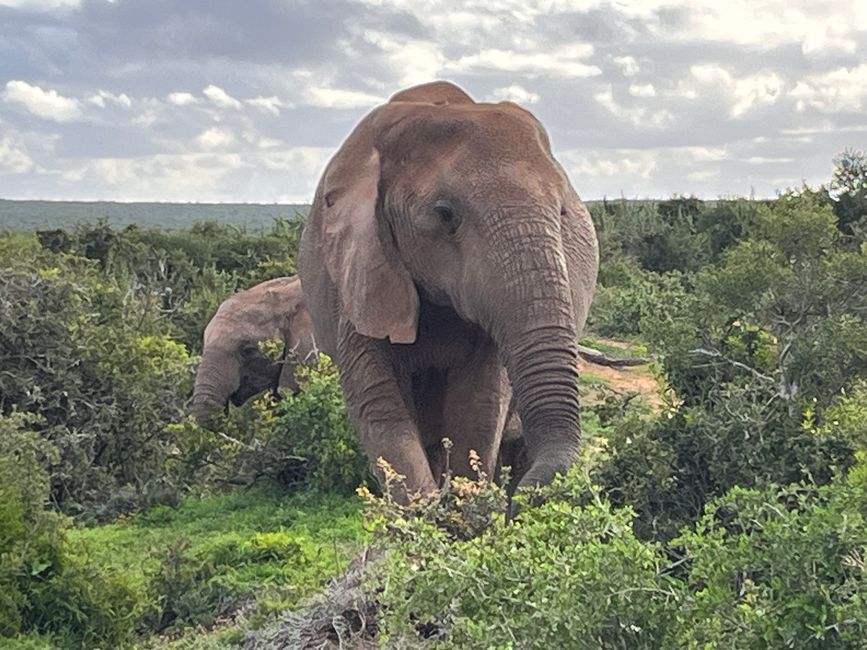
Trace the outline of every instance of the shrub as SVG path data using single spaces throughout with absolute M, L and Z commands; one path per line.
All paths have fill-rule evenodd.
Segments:
M 25 635 L 18 635 L 12 638 L 6 639 L 0 638 L 0 648 L 11 650 L 56 650 L 57 647 L 50 636 L 34 633 L 30 633 Z
M 418 506 L 426 516 L 405 517 L 405 508 L 396 508 L 387 495 L 373 509 L 376 538 L 390 541 L 385 561 L 369 571 L 369 591 L 381 604 L 380 641 L 391 647 L 419 647 L 430 644 L 445 648 L 491 647 L 506 648 L 556 647 L 569 648 L 597 648 L 608 647 L 663 648 L 667 621 L 673 616 L 680 598 L 673 580 L 660 574 L 665 561 L 657 546 L 640 542 L 632 534 L 629 510 L 613 511 L 608 504 L 592 496 L 594 490 L 576 473 L 543 491 L 549 501 L 538 507 L 525 509 L 516 524 L 504 523 L 498 489 L 482 478 L 469 490 L 465 482 L 454 482 L 436 501 Z M 437 525 L 465 506 L 464 497 L 493 514 L 486 530 L 470 538 Z
M 65 537 L 63 517 L 48 510 L 49 476 L 43 465 L 56 454 L 52 446 L 30 429 L 37 421 L 31 416 L 13 414 L 7 417 L 0 416 L 0 638 L 16 636 L 20 632 L 32 632 L 49 636 L 65 648 L 117 647 L 125 644 L 133 638 L 133 621 L 136 605 L 132 591 L 120 575 L 83 564 L 68 551 Z
M 864 491 L 837 485 L 821 488 L 798 486 L 757 491 L 738 488 L 712 503 L 696 526 L 671 543 L 683 547 L 689 570 L 686 578 L 692 595 L 678 612 L 676 647 L 788 647 L 825 649 L 862 647 L 867 631 L 867 562 L 867 523 L 864 518 Z
M 637 532 L 644 538 L 666 539 L 699 515 L 705 503 L 736 486 L 755 487 L 804 481 L 826 484 L 853 464 L 858 435 L 828 422 L 856 419 L 845 412 L 856 407 L 839 399 L 840 392 L 856 378 L 867 376 L 867 330 L 864 293 L 854 287 L 867 285 L 867 256 L 840 249 L 840 238 L 828 202 L 810 191 L 786 194 L 771 206 L 759 206 L 751 220 L 752 237 L 725 251 L 715 266 L 703 269 L 694 279 L 695 292 L 654 304 L 641 315 L 641 334 L 661 357 L 663 371 L 678 400 L 658 421 L 615 425 L 605 460 L 596 471 L 597 480 L 616 503 L 634 505 L 639 515 Z
M 251 485 L 264 479 L 286 489 L 310 488 L 317 491 L 351 495 L 357 487 L 370 479 L 369 464 L 354 430 L 349 422 L 336 368 L 326 355 L 321 355 L 316 366 L 299 366 L 296 372 L 299 391 L 276 402 L 269 394 L 214 420 L 213 431 L 203 429 L 190 418 L 170 428 L 181 450 L 171 462 L 171 475 L 179 481 L 202 486 Z
M 130 586 L 125 576 L 99 567 L 89 566 L 65 552 L 61 569 L 54 575 L 33 578 L 29 586 L 27 615 L 33 628 L 41 633 L 48 633 L 58 642 L 59 647 L 87 649 L 98 647 L 127 647 L 135 638 L 135 624 L 140 606 L 136 599 L 137 594 Z
M 366 597 L 379 605 L 378 620 L 365 628 L 379 631 L 379 642 L 389 647 L 606 648 L 762 648 L 767 647 L 860 648 L 867 628 L 867 524 L 864 489 L 841 480 L 822 488 L 808 483 L 757 490 L 736 488 L 709 504 L 695 527 L 685 527 L 667 546 L 638 540 L 633 534 L 630 508 L 613 508 L 579 472 L 575 471 L 535 495 L 547 499 L 541 506 L 523 509 L 517 522 L 508 526 L 497 516 L 481 534 L 466 539 L 436 524 L 455 512 L 454 486 L 444 489 L 438 499 L 408 507 L 418 516 L 407 518 L 407 507 L 396 506 L 386 494 L 380 501 L 369 497 L 368 513 L 376 538 L 387 545 L 384 559 L 366 567 Z M 472 494 L 476 504 L 497 502 L 482 495 L 497 489 L 481 480 Z
M 0 364 L 8 371 L 0 374 L 0 413 L 7 414 L 15 410 L 39 415 L 38 434 L 55 446 L 59 454 L 50 467 L 52 500 L 68 512 L 96 514 L 96 503 L 103 515 L 117 514 L 104 506 L 122 488 L 132 497 L 131 507 L 147 502 L 163 489 L 164 461 L 171 447 L 164 430 L 167 423 L 182 416 L 185 394 L 192 384 L 191 360 L 183 347 L 161 335 L 149 333 L 146 319 L 127 320 L 127 300 L 119 287 L 99 280 L 90 262 L 63 258 L 55 268 L 33 269 L 24 262 L 0 273 L 0 293 L 4 305 L 0 312 Z
M 829 187 L 834 203 L 834 210 L 837 217 L 837 227 L 857 244 L 867 240 L 867 152 L 847 148 L 833 159 L 834 173 Z
M 316 367 L 300 366 L 296 372 L 300 391 L 296 395 L 289 396 L 278 405 L 273 426 L 276 456 L 299 457 L 304 459 L 307 483 L 312 489 L 349 494 L 369 478 L 369 462 L 362 449 L 357 435 L 349 421 L 336 367 L 325 355 L 321 355 Z
M 637 511 L 636 532 L 643 539 L 669 540 L 681 528 L 698 517 L 707 502 L 722 495 L 735 486 L 760 487 L 808 480 L 825 484 L 853 463 L 853 445 L 850 434 L 840 429 L 819 434 L 803 424 L 800 413 L 791 414 L 783 400 L 775 399 L 762 384 L 733 382 L 719 385 L 700 406 L 690 407 L 680 405 L 653 419 L 624 419 L 611 427 L 605 455 L 592 472 L 604 492 L 616 505 L 629 505 Z
M 0 416 L 0 637 L 13 635 L 32 626 L 27 614 L 30 577 L 45 571 L 56 571 L 60 565 L 63 519 L 54 513 L 46 511 L 49 482 L 43 464 L 55 453 L 54 449 L 30 429 L 35 422 L 34 417 L 16 413 L 6 417 Z
M 613 251 L 619 251 L 637 261 L 642 269 L 657 272 L 696 270 L 704 260 L 705 250 L 704 236 L 696 230 L 695 223 L 696 218 L 703 208 L 702 202 L 694 198 L 676 197 L 668 201 L 616 201 L 593 205 L 591 210 L 606 260 Z
M 676 272 L 661 275 L 638 270 L 625 263 L 620 263 L 608 271 L 605 279 L 601 279 L 589 314 L 588 327 L 598 335 L 616 337 L 630 337 L 643 334 L 648 325 L 648 320 L 680 313 L 694 301 L 689 291 L 690 281 L 688 277 Z
M 190 553 L 190 539 L 181 537 L 164 547 L 157 555 L 159 561 L 158 568 L 149 577 L 149 599 L 152 609 L 144 616 L 144 622 L 152 631 L 159 632 L 171 626 L 193 625 L 210 628 L 217 618 L 237 608 L 246 595 L 235 594 L 220 578 L 213 558 L 206 555 Z

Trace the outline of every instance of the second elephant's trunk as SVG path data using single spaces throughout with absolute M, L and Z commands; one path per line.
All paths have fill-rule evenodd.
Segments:
M 215 415 L 226 406 L 230 396 L 238 389 L 240 381 L 239 363 L 229 355 L 206 349 L 203 355 L 197 372 L 191 407 L 192 413 L 199 424 L 206 426 L 210 423 Z

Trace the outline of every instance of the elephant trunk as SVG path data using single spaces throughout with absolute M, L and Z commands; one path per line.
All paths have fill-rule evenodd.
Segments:
M 199 424 L 207 427 L 212 421 L 214 416 L 227 405 L 229 397 L 238 388 L 239 376 L 238 364 L 230 355 L 216 351 L 206 349 L 203 355 L 197 371 L 191 406 L 191 410 L 194 417 Z
M 548 484 L 556 473 L 565 473 L 572 465 L 577 455 L 580 441 L 579 405 L 574 328 L 547 325 L 534 328 L 518 335 L 516 342 L 511 345 L 507 367 L 513 386 L 515 403 L 522 422 L 528 450 L 529 468 L 520 481 L 520 486 Z
M 559 228 L 555 220 L 542 216 L 536 219 L 524 219 L 509 233 L 503 271 L 507 286 L 503 302 L 510 307 L 509 317 L 494 334 L 501 351 L 513 388 L 513 397 L 522 422 L 527 445 L 529 466 L 518 487 L 550 483 L 556 473 L 565 473 L 576 460 L 580 439 L 577 361 L 577 325 L 568 269 Z

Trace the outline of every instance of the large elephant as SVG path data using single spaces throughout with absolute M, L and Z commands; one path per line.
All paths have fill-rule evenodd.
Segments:
M 580 441 L 576 343 L 591 303 L 598 267 L 598 245 L 590 216 L 551 151 L 547 133 L 531 113 L 512 103 L 477 103 L 452 83 L 436 82 L 404 90 L 366 116 L 354 129 L 323 172 L 301 240 L 299 270 L 318 345 L 338 363 L 349 413 L 370 459 L 384 458 L 405 480 L 407 493 L 434 491 L 442 469 L 441 438 L 452 439 L 452 472 L 473 477 L 468 452 L 476 450 L 486 471 L 493 473 L 512 392 L 527 444 L 528 467 L 519 486 L 546 484 L 573 464 Z
M 191 410 L 199 423 L 207 425 L 216 413 L 227 406 L 229 400 L 238 407 L 250 398 L 266 390 L 275 390 L 281 386 L 293 391 L 297 389 L 294 374 L 297 364 L 307 359 L 316 348 L 310 316 L 305 305 L 300 280 L 295 276 L 272 279 L 235 294 L 223 302 L 205 329 L 202 358 L 197 371 Z M 283 359 L 277 362 L 261 351 L 260 343 L 271 340 L 282 341 L 284 348 Z

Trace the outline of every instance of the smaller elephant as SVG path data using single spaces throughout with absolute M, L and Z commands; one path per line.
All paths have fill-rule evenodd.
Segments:
M 255 395 L 269 389 L 276 392 L 279 386 L 297 392 L 294 374 L 297 365 L 313 357 L 316 349 L 310 317 L 306 307 L 299 277 L 294 276 L 272 279 L 235 294 L 223 302 L 205 329 L 202 357 L 197 372 L 192 400 L 192 414 L 201 425 L 208 425 L 216 413 L 227 408 L 229 400 L 238 407 Z M 272 340 L 283 341 L 283 358 L 277 362 L 260 350 L 260 343 Z

